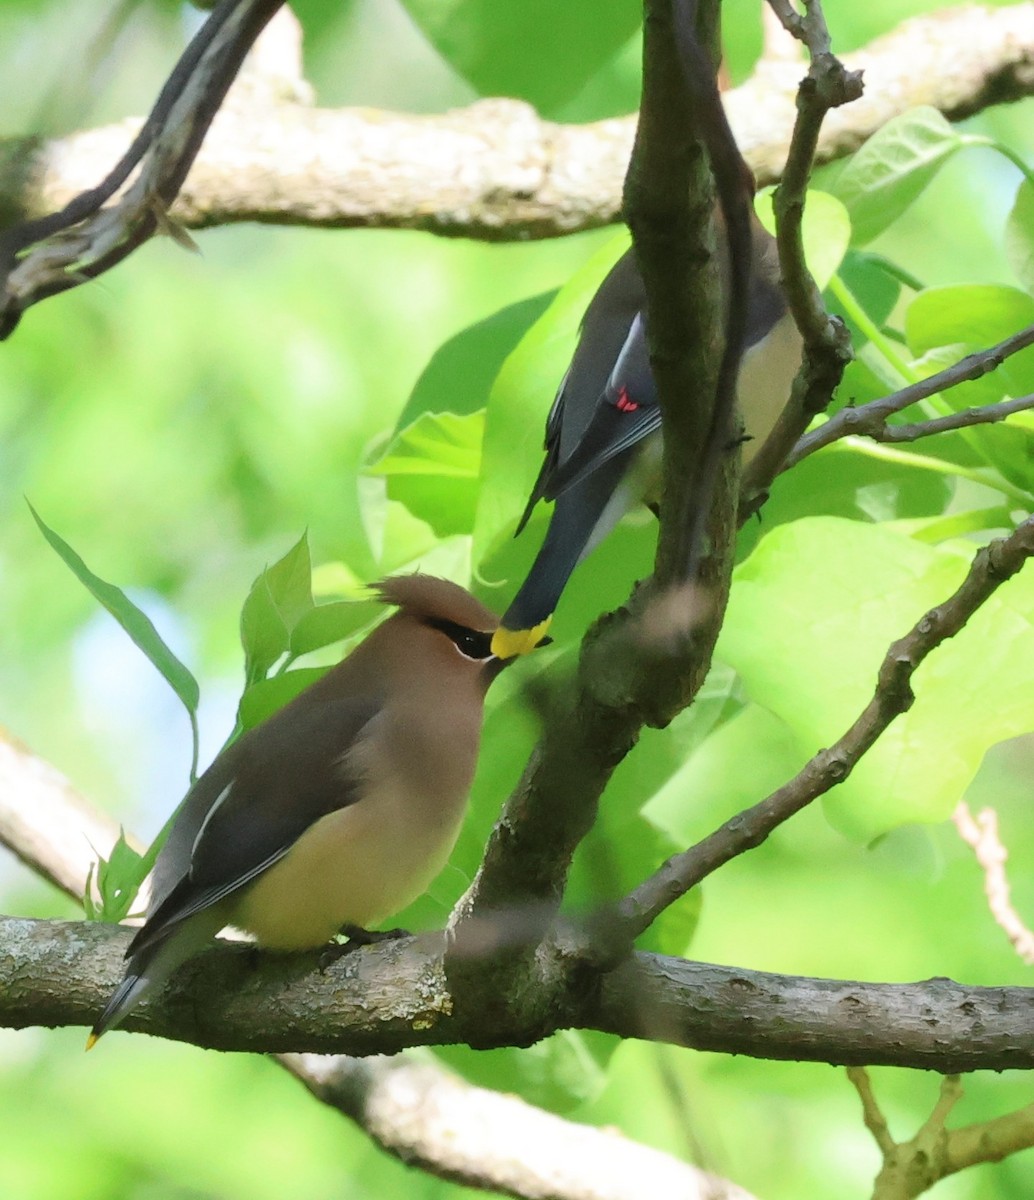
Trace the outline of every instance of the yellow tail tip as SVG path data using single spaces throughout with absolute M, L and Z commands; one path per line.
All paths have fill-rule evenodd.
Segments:
M 512 630 L 501 625 L 494 633 L 491 644 L 491 652 L 498 659 L 505 660 L 528 654 L 542 642 L 552 619 L 551 616 L 530 629 Z
M 86 1040 L 85 1051 L 89 1051 L 96 1045 L 101 1035 L 95 1032 L 91 1032 Z

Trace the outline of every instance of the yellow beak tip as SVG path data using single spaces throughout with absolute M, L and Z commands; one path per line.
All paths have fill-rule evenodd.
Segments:
M 492 654 L 501 661 L 528 654 L 538 646 L 544 637 L 551 621 L 551 617 L 547 617 L 544 621 L 529 629 L 513 630 L 500 626 L 493 635 L 491 646 Z
M 95 1033 L 91 1032 L 86 1040 L 85 1051 L 90 1051 L 97 1043 L 99 1039 L 99 1035 Z

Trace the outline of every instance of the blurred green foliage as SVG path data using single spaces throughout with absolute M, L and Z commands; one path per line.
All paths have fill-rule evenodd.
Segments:
M 115 582 L 201 682 L 203 761 L 241 724 L 255 723 L 377 619 L 361 585 L 414 564 L 453 577 L 501 609 L 545 528 L 541 511 L 518 542 L 508 537 L 537 468 L 542 423 L 588 296 L 626 242 L 608 230 L 542 245 L 482 246 L 415 234 L 232 228 L 203 234 L 200 260 L 158 241 L 99 282 L 34 308 L 0 356 L 0 721 L 136 830 L 153 834 L 188 784 L 190 728 L 165 686 L 46 546 L 21 499 L 24 494 L 101 579 Z M 698 702 L 664 731 L 650 731 L 615 776 L 573 872 L 568 904 L 575 917 L 633 885 L 669 854 L 776 786 L 865 702 L 884 646 L 957 583 L 975 546 L 1030 505 L 1034 490 L 1031 423 L 1023 418 L 895 449 L 850 441 L 817 454 L 776 484 L 762 519 L 746 529 L 720 658 Z M 1002 743 L 1034 726 L 1028 685 L 1034 586 L 1022 575 L 917 677 L 918 704 L 850 785 L 714 876 L 649 932 L 650 948 L 761 969 L 884 980 L 946 975 L 977 984 L 1029 982 L 983 903 L 979 871 L 945 819 L 960 794 L 999 808 L 1020 911 L 1034 912 L 1034 833 L 1029 822 L 1031 738 Z M 462 1196 L 464 1190 L 403 1169 L 266 1062 L 115 1034 L 86 1061 L 78 1031 L 0 1035 L 0 1194 L 43 1200 L 60 1197 Z M 1034 103 L 1028 102 L 953 129 L 923 109 L 902 119 L 847 164 L 820 171 L 815 241 L 831 306 L 849 319 L 859 352 L 836 403 L 861 402 L 921 377 L 1031 320 L 1031 186 L 1010 158 L 1031 163 Z M 450 1052 L 442 1057 L 471 1077 L 701 1161 L 770 1200 L 866 1196 L 877 1162 L 848 1084 L 834 1068 L 755 1062 L 568 1033 L 530 1051 Z M 564 121 L 626 112 L 636 101 L 639 5 L 632 0 L 566 0 L 562 36 L 551 25 L 554 7 L 522 0 L 303 0 L 308 69 L 323 101 L 436 110 L 505 88 Z M 0 7 L 0 132 L 52 132 L 144 111 L 197 15 L 172 1 L 110 4 L 121 23 L 71 0 L 10 0 Z M 577 571 L 554 622 L 555 645 L 502 677 L 491 696 L 471 813 L 450 866 L 401 923 L 439 925 L 472 876 L 493 821 L 535 738 L 536 720 L 520 700 L 525 682 L 571 669 L 578 638 L 598 611 L 619 604 L 652 560 L 653 520 L 636 513 Z M 934 1103 L 935 1082 L 917 1073 L 881 1071 L 876 1079 L 896 1136 L 909 1137 Z M 1027 1198 L 1034 1187 L 1034 1167 L 1022 1156 L 941 1184 L 937 1196 Z M 828 6 L 837 49 L 856 47 L 929 2 Z M 929 402 L 928 415 L 1034 390 L 1031 351 L 994 375 Z M 959 1124 L 1026 1103 L 1024 1076 L 968 1080 Z M 745 76 L 761 42 L 755 2 L 726 5 L 726 36 L 733 75 Z M 67 903 L 12 871 L 4 900 L 10 911 L 66 916 Z

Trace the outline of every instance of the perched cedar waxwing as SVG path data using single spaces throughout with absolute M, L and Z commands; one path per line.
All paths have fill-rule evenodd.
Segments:
M 499 620 L 460 586 L 438 578 L 416 574 L 386 579 L 375 585 L 381 599 L 399 608 L 339 664 L 266 721 L 250 730 L 219 755 L 191 789 L 156 860 L 146 921 L 129 943 L 127 972 L 92 1031 L 87 1048 L 124 1018 L 145 994 L 230 924 L 251 933 L 261 946 L 284 951 L 318 948 L 347 926 L 357 935 L 398 912 L 421 895 L 446 863 L 459 833 L 476 764 L 485 692 L 505 664 L 489 647 Z
M 546 536 L 524 582 L 503 617 L 491 646 L 497 655 L 513 656 L 537 645 L 544 634 L 573 568 L 613 527 L 633 504 L 653 492 L 659 479 L 661 415 L 649 362 L 645 325 L 645 291 L 633 251 L 629 249 L 609 272 L 585 312 L 572 362 L 561 383 L 546 422 L 544 462 L 516 532 L 521 533 L 539 499 L 556 501 Z M 743 459 L 748 463 L 784 408 L 801 358 L 801 342 L 782 292 L 775 241 L 755 217 L 746 329 L 737 387 L 738 402 L 747 437 Z M 723 239 L 720 260 L 727 290 L 728 262 Z

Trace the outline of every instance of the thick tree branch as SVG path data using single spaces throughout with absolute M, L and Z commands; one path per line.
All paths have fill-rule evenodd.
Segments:
M 1004 418 L 1009 412 L 1024 410 L 1032 405 L 1029 397 L 980 408 L 911 426 L 893 426 L 886 423 L 889 417 L 920 401 L 962 383 L 976 380 L 993 371 L 1011 356 L 1034 344 L 1034 326 L 1029 326 L 990 348 L 967 356 L 951 366 L 890 395 L 860 406 L 841 409 L 818 428 L 804 435 L 788 456 L 783 469 L 787 470 L 809 455 L 843 437 L 854 435 L 870 436 L 877 440 L 912 440 L 933 433 Z M 923 430 L 910 438 L 906 431 Z M 958 419 L 962 424 L 944 424 Z
M 908 984 L 879 984 L 775 975 L 638 953 L 602 979 L 592 1028 L 711 1051 L 753 1055 L 764 1045 L 763 1057 L 838 1064 L 906 1066 L 946 1073 L 1028 1066 L 1034 1059 L 1034 988 L 969 988 L 943 978 Z
M 880 984 L 775 975 L 638 953 L 593 982 L 574 964 L 563 1006 L 554 1013 L 554 1028 L 582 1028 L 706 1050 L 772 1059 L 916 1067 L 945 1073 L 1034 1067 L 1034 989 L 967 987 L 942 978 L 911 984 Z M 536 1009 L 528 1026 L 512 1008 L 507 1026 L 497 1029 L 492 1006 L 458 1015 L 443 972 L 444 940 L 440 934 L 365 947 L 320 970 L 319 955 L 275 956 L 225 942 L 195 960 L 127 1019 L 126 1028 L 222 1050 L 371 1054 L 393 1053 L 406 1047 L 464 1042 L 524 1045 L 543 1035 Z M 120 975 L 130 930 L 96 924 L 0 918 L 0 1027 L 89 1025 Z
M 665 1181 L 666 1193 L 683 1200 L 753 1200 L 747 1193 L 696 1168 L 610 1132 L 568 1122 L 517 1099 L 474 1088 L 430 1065 L 375 1058 L 362 1061 L 343 1055 L 325 1056 L 280 1055 L 278 1061 L 317 1097 L 356 1123 L 390 1155 L 438 1176 L 532 1200 L 635 1200 L 645 1171 Z M 19 744 L 0 733 L 0 840 L 31 868 L 79 902 L 96 849 L 105 854 L 119 833 L 113 822 L 76 793 L 66 779 Z
M 326 110 L 305 108 L 289 95 L 255 111 L 217 117 L 171 215 L 192 228 L 245 221 L 334 226 L 422 228 L 431 232 L 495 240 L 556 236 L 613 222 L 620 217 L 622 185 L 636 126 L 632 116 L 581 126 L 563 126 L 540 120 L 529 106 L 513 100 L 489 100 L 441 116 L 419 117 L 360 109 Z M 848 155 L 887 120 L 915 104 L 932 104 L 954 120 L 1034 93 L 1034 3 L 1022 3 L 1005 9 L 959 8 L 905 22 L 895 32 L 844 58 L 849 69 L 865 71 L 867 95 L 826 122 L 817 151 L 817 163 Z M 133 120 L 45 142 L 33 137 L 0 140 L 0 224 L 53 212 L 105 175 L 142 124 Z M 765 59 L 749 82 L 725 94 L 726 107 L 742 152 L 761 184 L 776 182 L 783 171 L 801 68 L 795 61 Z
M 664 725 L 688 703 L 705 677 L 727 597 L 734 532 L 735 465 L 721 475 L 709 524 L 711 552 L 702 559 L 691 587 L 684 586 L 688 501 L 694 493 L 701 453 L 709 438 L 722 329 L 711 220 L 713 197 L 703 145 L 695 138 L 703 117 L 690 103 L 677 50 L 671 0 L 649 0 L 644 11 L 644 91 L 639 130 L 627 181 L 627 208 L 647 291 L 651 358 L 659 389 L 665 429 L 664 508 L 655 587 L 643 589 L 627 609 L 602 619 L 584 640 L 577 676 L 554 700 L 540 744 L 492 833 L 481 867 L 449 924 L 460 952 L 450 957 L 447 971 L 460 1001 L 497 1005 L 496 1026 L 508 1024 L 507 1006 L 536 1005 L 543 1029 L 554 1019 L 570 969 L 564 950 L 552 941 L 537 949 L 535 936 L 495 947 L 495 984 L 487 999 L 464 983 L 468 977 L 484 976 L 486 947 L 483 931 L 486 918 L 503 927 L 514 913 L 535 915 L 541 935 L 559 904 L 573 852 L 595 820 L 599 799 L 613 770 L 635 743 L 644 724 Z M 629 946 L 608 947 L 602 958 L 619 957 Z
M 736 815 L 691 849 L 673 857 L 619 904 L 616 918 L 631 939 L 643 932 L 668 906 L 726 862 L 763 842 L 777 826 L 845 779 L 894 719 L 910 708 L 914 698 L 911 686 L 912 676 L 932 650 L 959 632 L 981 605 L 1034 555 L 1034 516 L 1025 521 L 1009 536 L 992 542 L 978 552 L 964 581 L 948 600 L 927 612 L 909 632 L 890 647 L 880 667 L 875 695 L 853 724 L 831 748 L 820 750 L 792 780 L 749 809 Z
M 532 1107 L 516 1097 L 477 1088 L 409 1059 L 368 1058 L 364 1060 L 291 1055 L 280 1058 L 290 1071 L 297 1066 L 303 1083 L 322 1101 L 355 1120 L 381 1146 L 410 1164 L 459 1183 L 535 1200 L 640 1200 L 647 1180 L 650 1193 L 671 1200 L 751 1200 L 749 1194 L 735 1185 L 625 1138 L 619 1132 L 579 1125 Z
M 118 837 L 119 828 L 111 818 L 92 807 L 56 769 L 34 756 L 22 744 L 0 728 L 0 843 L 6 846 L 32 870 L 46 878 L 78 902 L 82 901 L 89 871 L 99 855 L 107 856 Z

